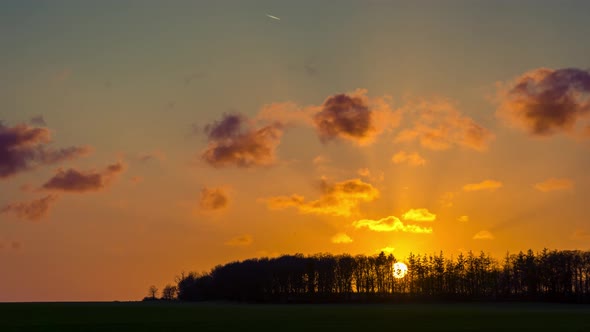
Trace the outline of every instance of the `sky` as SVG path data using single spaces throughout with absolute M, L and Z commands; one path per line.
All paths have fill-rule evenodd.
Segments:
M 411 253 L 439 253 L 455 257 L 461 253 L 483 251 L 497 257 L 527 249 L 590 249 L 590 228 L 586 202 L 590 194 L 590 83 L 589 2 L 583 1 L 303 1 L 4 1 L 0 5 L 0 301 L 97 301 L 142 299 L 151 284 L 162 287 L 184 271 L 202 272 L 231 261 L 296 253 L 376 254 L 383 250 L 402 261 Z

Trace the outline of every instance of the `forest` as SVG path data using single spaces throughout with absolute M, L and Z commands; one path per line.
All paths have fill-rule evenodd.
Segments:
M 514 254 L 507 254 L 502 260 L 498 260 L 483 252 L 476 254 L 470 252 L 449 258 L 445 257 L 443 253 L 423 255 L 410 254 L 404 262 L 409 270 L 403 278 L 395 278 L 391 267 L 398 261 L 393 255 L 382 253 L 373 256 L 319 254 L 307 256 L 302 254 L 286 255 L 274 258 L 257 258 L 238 261 L 216 266 L 208 273 L 183 273 L 176 278 L 177 286 L 167 285 L 163 290 L 163 300 L 202 301 L 222 300 L 242 302 L 287 303 L 387 302 L 426 301 L 540 301 L 590 303 L 590 251 L 545 250 L 535 253 L 531 250 Z M 153 286 L 147 299 L 156 299 L 157 288 Z

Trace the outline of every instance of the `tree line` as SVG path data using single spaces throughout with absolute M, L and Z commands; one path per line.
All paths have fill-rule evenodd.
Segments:
M 408 267 L 408 273 L 402 278 L 394 278 L 392 267 L 397 261 L 393 255 L 382 253 L 373 256 L 319 254 L 307 256 L 300 254 L 282 256 L 274 258 L 256 258 L 219 265 L 206 273 L 183 273 L 176 278 L 177 286 L 167 285 L 163 294 L 165 299 L 187 301 L 225 300 L 251 302 L 379 302 L 425 300 L 502 300 L 581 302 L 590 302 L 590 251 L 554 250 L 545 250 L 535 253 L 531 250 L 514 254 L 508 254 L 500 261 L 485 253 L 475 254 L 471 252 L 448 258 L 443 253 L 423 255 L 410 254 L 404 262 Z M 145 299 L 157 298 L 153 293 Z

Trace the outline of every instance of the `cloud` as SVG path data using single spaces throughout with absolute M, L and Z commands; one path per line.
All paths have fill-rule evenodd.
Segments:
M 39 127 L 32 127 L 25 124 L 17 125 L 13 127 L 7 127 L 0 122 L 0 179 L 9 177 L 34 168 L 41 165 L 47 165 L 54 164 L 86 155 L 91 152 L 91 147 L 71 147 L 59 149 L 54 149 L 48 146 L 51 141 L 51 133 L 47 128 Z
M 331 242 L 335 244 L 345 244 L 352 243 L 353 241 L 353 239 L 351 237 L 344 233 L 338 233 L 331 237 Z
M 492 132 L 477 123 L 472 119 L 461 114 L 452 103 L 446 100 L 437 100 L 433 102 L 426 101 L 408 104 L 405 108 L 410 115 L 414 117 L 414 121 L 413 128 L 401 131 L 396 137 L 395 142 L 405 142 L 418 141 L 424 147 L 433 150 L 446 150 L 456 146 L 482 151 L 486 150 L 491 141 L 496 137 Z
M 347 93 L 338 94 L 328 97 L 313 116 L 313 123 L 322 142 L 326 142 L 338 139 L 348 140 L 361 145 L 372 143 L 376 137 L 386 129 L 398 126 L 400 118 L 399 112 L 392 112 L 392 111 L 387 101 L 388 97 L 369 99 L 366 95 L 368 90 L 364 89 L 357 89 L 356 91 L 346 94 Z
M 251 235 L 246 234 L 244 235 L 238 236 L 231 239 L 225 242 L 224 244 L 228 246 L 247 246 L 252 244 L 253 243 L 253 239 Z
M 406 163 L 411 166 L 417 167 L 418 166 L 423 166 L 426 162 L 426 161 L 420 154 L 416 153 L 408 153 L 404 151 L 399 151 L 399 152 L 395 154 L 392 158 L 392 162 L 396 164 L 405 163 Z
M 475 240 L 491 240 L 495 238 L 493 234 L 490 232 L 486 230 L 482 230 L 474 235 L 473 238 Z
M 143 153 L 142 153 L 137 156 L 137 160 L 144 163 L 152 161 L 158 161 L 163 162 L 166 158 L 166 157 L 165 153 L 159 150 L 155 150 Z
M 112 180 L 115 176 L 124 171 L 125 167 L 123 163 L 119 162 L 108 166 L 102 171 L 81 171 L 71 168 L 66 170 L 62 169 L 58 169 L 57 173 L 41 187 L 44 189 L 49 190 L 69 192 L 75 192 L 79 193 L 93 191 L 98 191 L 104 189 Z
M 456 195 L 456 193 L 454 192 L 446 192 L 442 194 L 439 200 L 440 204 L 444 207 L 446 207 L 448 208 L 453 206 L 453 202 Z
M 349 216 L 356 212 L 361 202 L 368 202 L 377 199 L 379 195 L 379 191 L 369 183 L 366 183 L 359 179 L 353 179 L 335 183 L 331 183 L 322 178 L 320 185 L 321 197 L 317 200 L 307 202 L 303 196 L 297 195 L 273 197 L 266 199 L 267 205 L 270 209 L 284 209 L 290 207 L 295 207 L 303 214 L 323 214 L 337 216 Z
M 491 191 L 495 191 L 495 190 L 500 188 L 503 186 L 502 182 L 494 180 L 485 180 L 479 183 L 467 184 L 463 186 L 463 190 L 467 192 L 478 191 L 486 190 Z
M 45 121 L 43 116 L 41 115 L 36 115 L 38 116 L 33 116 L 29 121 L 29 123 L 35 126 L 46 126 L 46 121 Z
M 574 185 L 573 181 L 569 179 L 565 178 L 549 178 L 544 181 L 534 184 L 534 188 L 542 192 L 546 192 L 572 189 Z
M 434 221 L 436 218 L 436 214 L 430 212 L 426 209 L 424 208 L 421 208 L 417 209 L 411 209 L 402 215 L 403 220 L 420 221 Z
M 381 248 L 381 249 L 377 251 L 380 252 L 384 252 L 386 254 L 392 254 L 395 250 L 395 248 L 393 247 L 386 246 L 388 247 Z
M 206 162 L 215 167 L 221 167 L 234 166 L 241 167 L 266 166 L 275 162 L 275 152 L 283 133 L 283 126 L 277 122 L 268 125 L 258 126 L 241 115 L 231 114 L 225 114 L 221 121 L 205 126 L 205 131 L 209 141 L 208 146 L 202 153 L 202 157 Z
M 428 227 L 423 227 L 415 225 L 407 225 L 394 216 L 390 216 L 378 220 L 364 219 L 353 222 L 353 226 L 358 229 L 363 228 L 367 228 L 373 231 L 380 232 L 399 232 L 418 233 L 429 234 L 433 232 L 432 228 Z
M 534 136 L 549 136 L 559 133 L 575 134 L 579 126 L 586 124 L 590 109 L 590 71 L 573 68 L 558 69 L 538 68 L 525 73 L 508 83 L 500 84 L 497 98 L 499 103 L 496 115 L 505 120 L 508 124 L 518 127 Z
M 371 173 L 369 169 L 367 168 L 361 168 L 357 170 L 357 174 L 362 177 L 371 177 Z
M 219 210 L 223 209 L 227 207 L 229 203 L 229 198 L 226 192 L 221 188 L 208 188 L 206 187 L 202 189 L 200 199 L 199 205 L 202 210 L 212 211 Z
M 18 202 L 10 203 L 6 205 L 0 209 L 0 213 L 14 213 L 18 219 L 23 219 L 28 220 L 35 221 L 39 220 L 48 215 L 50 209 L 52 204 L 58 200 L 58 196 L 54 194 L 51 194 L 46 196 L 39 199 L 34 200 L 27 202 Z
M 467 222 L 469 221 L 469 217 L 466 215 L 462 215 L 464 216 L 459 216 L 461 217 L 457 218 L 458 221 L 463 222 Z

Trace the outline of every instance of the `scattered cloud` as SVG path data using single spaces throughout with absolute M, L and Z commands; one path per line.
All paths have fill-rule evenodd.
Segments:
M 494 180 L 485 180 L 479 183 L 467 184 L 463 186 L 463 190 L 467 192 L 478 191 L 488 190 L 489 191 L 494 191 L 502 187 L 503 186 L 502 182 Z
M 579 126 L 587 125 L 590 112 L 590 71 L 573 68 L 557 69 L 539 68 L 527 72 L 518 77 L 511 82 L 500 84 L 497 98 L 499 103 L 497 111 L 497 116 L 503 119 L 509 124 L 520 128 L 534 136 L 549 136 L 560 133 L 575 135 Z
M 317 167 L 317 166 L 321 166 L 330 163 L 331 161 L 328 157 L 320 155 L 317 155 L 312 161 L 313 165 Z
M 366 183 L 359 179 L 353 179 L 335 183 L 331 183 L 324 179 L 321 179 L 320 186 L 321 195 L 319 199 L 312 201 L 306 201 L 303 196 L 297 195 L 273 197 L 266 199 L 267 206 L 271 209 L 284 209 L 290 207 L 294 207 L 298 209 L 300 213 L 307 214 L 323 214 L 337 216 L 349 216 L 356 212 L 361 202 L 365 202 L 372 201 L 378 198 L 379 194 L 378 190 L 370 184 Z
M 52 204 L 58 200 L 58 196 L 54 194 L 50 194 L 42 198 L 26 202 L 16 202 L 10 203 L 6 205 L 0 209 L 0 213 L 11 213 L 15 214 L 18 219 L 22 219 L 27 220 L 36 221 L 41 219 L 48 215 L 50 209 Z
M 380 232 L 399 232 L 418 233 L 429 234 L 433 232 L 432 228 L 428 227 L 423 227 L 415 225 L 407 225 L 394 216 L 389 216 L 378 220 L 363 219 L 353 222 L 353 226 L 358 229 L 363 228 L 367 228 L 373 231 Z
M 244 234 L 246 235 L 241 235 L 233 238 L 225 242 L 224 244 L 228 246 L 247 246 L 252 244 L 254 240 L 252 236 L 248 234 Z
M 275 162 L 275 152 L 283 133 L 283 126 L 277 122 L 270 124 L 260 126 L 256 126 L 252 121 L 248 121 L 245 117 L 235 114 L 225 114 L 221 121 L 205 126 L 205 131 L 207 135 L 209 143 L 207 148 L 202 153 L 202 157 L 206 162 L 215 167 L 221 167 L 234 166 L 241 167 L 266 166 Z
M 344 233 L 338 233 L 331 237 L 331 242 L 337 244 L 345 244 L 352 243 L 353 241 L 353 239 L 351 237 Z
M 0 179 L 9 177 L 21 172 L 32 169 L 38 166 L 54 164 L 89 154 L 93 150 L 88 146 L 76 147 L 71 147 L 59 149 L 54 149 L 48 146 L 51 142 L 51 134 L 48 128 L 40 127 L 32 127 L 25 124 L 17 125 L 13 127 L 7 127 L 0 122 Z
M 392 254 L 395 250 L 395 248 L 393 247 L 386 246 L 388 247 L 380 248 L 382 249 L 378 250 L 379 254 L 380 252 L 384 252 L 386 254 Z
M 433 150 L 446 150 L 456 146 L 482 151 L 486 150 L 491 141 L 496 137 L 492 132 L 477 123 L 472 119 L 461 114 L 452 103 L 446 100 L 437 100 L 435 101 L 424 101 L 416 103 L 410 103 L 405 108 L 407 113 L 414 118 L 413 128 L 401 131 L 396 137 L 395 142 L 406 142 L 417 141 L 424 147 Z
M 69 192 L 75 192 L 79 193 L 93 191 L 98 191 L 103 189 L 119 174 L 125 170 L 125 166 L 121 161 L 107 166 L 103 171 L 81 171 L 71 168 L 66 170 L 62 169 L 58 169 L 57 173 L 41 187 L 44 189 L 49 190 Z
M 229 203 L 229 199 L 228 195 L 223 188 L 219 187 L 215 188 L 210 188 L 204 187 L 201 192 L 200 201 L 199 203 L 201 210 L 212 211 L 221 210 L 227 207 Z
M 490 232 L 486 230 L 482 230 L 474 235 L 473 238 L 475 240 L 491 240 L 495 238 L 493 234 Z
M 429 212 L 428 209 L 422 208 L 418 208 L 420 209 L 411 209 L 402 215 L 403 220 L 420 221 L 432 221 L 436 220 L 436 214 Z
M 166 160 L 166 156 L 165 153 L 159 150 L 155 150 L 143 153 L 142 153 L 137 156 L 137 160 L 144 163 L 152 161 L 159 161 L 161 162 Z
M 369 169 L 367 168 L 361 168 L 357 170 L 357 173 L 359 176 L 367 178 L 371 176 L 371 173 Z
M 442 194 L 439 200 L 440 204 L 444 207 L 445 207 L 449 208 L 453 206 L 454 200 L 457 194 L 454 192 L 446 192 Z
M 456 219 L 461 222 L 468 222 L 469 220 L 469 216 L 465 215 L 461 216 Z
M 368 91 L 365 89 L 358 89 L 351 93 L 338 94 L 328 97 L 313 116 L 313 122 L 317 132 L 322 142 L 326 142 L 338 139 L 348 140 L 360 145 L 370 144 L 374 141 L 375 137 L 382 133 L 384 130 L 395 127 L 399 124 L 400 116 L 399 112 L 393 112 L 388 104 L 389 97 L 369 99 L 366 95 Z
M 564 190 L 572 189 L 574 185 L 573 181 L 569 179 L 565 178 L 550 178 L 534 185 L 534 188 L 542 192 L 546 192 Z
M 31 118 L 29 121 L 30 124 L 34 126 L 39 126 L 44 127 L 47 125 L 45 119 L 44 121 L 44 117 L 41 115 L 37 115 L 32 117 Z
M 415 152 L 413 153 L 406 153 L 408 152 L 402 150 L 395 154 L 391 159 L 393 163 L 398 164 L 403 163 L 407 163 L 408 165 L 416 167 L 425 165 L 426 161 L 421 155 Z

